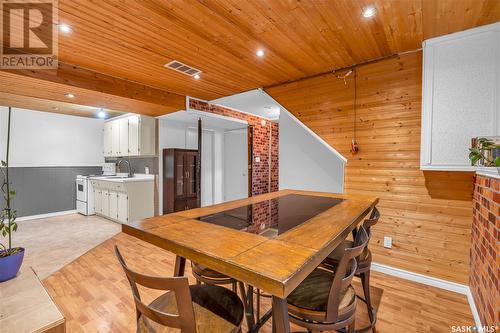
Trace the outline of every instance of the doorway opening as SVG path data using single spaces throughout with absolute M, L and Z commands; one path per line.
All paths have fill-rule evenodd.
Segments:
M 175 149 L 196 151 L 200 150 L 200 157 L 201 169 L 198 177 L 191 177 L 175 180 L 180 183 L 184 181 L 198 181 L 200 188 L 199 206 L 203 207 L 227 201 L 248 197 L 249 172 L 248 167 L 248 123 L 242 120 L 198 111 L 180 111 L 159 118 L 159 151 L 163 152 L 166 149 Z M 160 212 L 171 214 L 172 210 L 165 210 L 165 194 L 169 186 L 176 186 L 168 179 L 173 176 L 174 166 L 166 167 L 166 159 L 160 159 L 159 165 Z M 201 145 L 200 147 L 198 123 L 201 119 Z M 183 210 L 180 203 L 175 211 Z

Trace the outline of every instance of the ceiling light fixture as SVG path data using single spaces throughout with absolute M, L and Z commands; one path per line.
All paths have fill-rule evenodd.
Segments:
M 60 24 L 59 26 L 59 30 L 64 33 L 68 33 L 72 32 L 72 28 L 68 25 L 64 24 Z
M 364 8 L 362 12 L 362 16 L 366 18 L 368 18 L 373 17 L 376 13 L 376 8 L 372 6 L 371 6 Z
M 200 75 L 199 74 L 195 74 L 193 77 L 195 78 L 193 79 L 199 80 L 200 79 Z
M 68 98 L 73 98 L 76 96 L 72 93 L 67 93 L 64 95 Z
M 99 118 L 104 119 L 106 116 L 106 114 L 102 108 L 98 113 L 99 114 L 97 114 Z
M 262 49 L 260 49 L 256 51 L 256 55 L 259 57 L 263 57 L 265 54 L 264 50 Z

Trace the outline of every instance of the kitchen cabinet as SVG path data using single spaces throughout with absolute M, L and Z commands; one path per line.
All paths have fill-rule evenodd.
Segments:
M 164 149 L 163 152 L 163 213 L 165 214 L 199 207 L 200 197 L 200 177 L 197 166 L 198 160 L 198 150 L 180 149 Z
M 126 223 L 128 220 L 128 196 L 126 193 L 118 192 L 117 195 L 117 218 L 119 222 Z
M 139 138 L 139 116 L 133 116 L 128 118 L 128 144 L 129 154 L 132 156 L 140 155 Z
M 96 213 L 101 214 L 102 214 L 102 190 L 100 189 L 94 188 L 94 209 Z
M 119 128 L 119 145 L 118 143 L 119 149 L 119 155 L 117 156 L 129 156 L 129 137 L 128 139 L 129 133 L 128 127 L 129 125 L 128 118 L 123 118 L 118 120 L 117 120 Z
M 105 157 L 140 156 L 152 156 L 156 155 L 156 123 L 154 118 L 140 115 L 129 115 L 108 120 L 104 126 L 104 136 L 103 149 Z
M 112 123 L 108 122 L 107 122 L 105 123 L 104 124 L 104 136 L 103 134 L 104 140 L 104 147 L 103 151 L 105 156 L 111 156 L 113 152 L 112 147 Z
M 119 142 L 120 144 L 120 124 L 118 121 L 115 121 L 111 122 L 111 133 L 112 131 L 111 138 L 111 148 L 112 146 L 111 152 L 111 156 L 121 156 Z
M 107 190 L 103 190 L 102 193 L 102 202 L 101 211 L 103 215 L 108 216 L 112 216 L 110 215 L 109 204 L 109 191 Z
M 500 135 L 500 69 L 500 23 L 497 23 L 423 41 L 423 92 L 420 166 L 422 170 L 453 170 L 462 171 L 473 170 L 468 157 L 472 137 L 488 137 Z
M 125 181 L 107 180 L 105 178 L 91 179 L 91 182 L 94 189 L 94 207 L 96 214 L 117 222 L 126 223 L 130 221 L 135 221 L 154 216 L 154 176 L 143 176 L 143 179 L 129 179 Z
M 113 218 L 118 218 L 118 193 L 115 191 L 109 191 L 109 216 Z

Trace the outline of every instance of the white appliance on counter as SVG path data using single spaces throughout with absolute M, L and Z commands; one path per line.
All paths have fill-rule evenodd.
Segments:
M 116 164 L 114 163 L 103 163 L 102 168 L 102 175 L 104 175 L 111 176 L 116 175 Z
M 81 214 L 86 216 L 95 214 L 94 205 L 94 191 L 90 178 L 95 178 L 112 176 L 116 174 L 116 167 L 115 163 L 103 163 L 102 168 L 102 175 L 78 175 L 76 178 L 76 208 L 77 212 Z

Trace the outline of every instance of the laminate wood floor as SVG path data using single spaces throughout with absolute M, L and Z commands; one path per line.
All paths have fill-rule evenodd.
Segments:
M 171 276 L 173 272 L 174 255 L 128 235 L 120 233 L 89 251 L 44 280 L 44 285 L 65 316 L 67 323 L 67 333 L 135 332 L 135 311 L 129 286 L 123 273 L 114 256 L 113 247 L 117 243 L 128 263 L 133 269 L 150 275 Z M 377 327 L 379 332 L 450 332 L 451 325 L 473 325 L 473 320 L 466 297 L 462 295 L 392 277 L 384 274 L 372 272 L 372 296 L 378 309 L 378 322 Z M 361 302 L 359 307 L 357 324 L 361 326 L 367 324 L 367 314 Z M 149 290 L 143 294 L 146 301 L 151 300 L 159 294 Z M 271 333 L 271 326 L 269 322 L 261 329 L 262 333 Z M 269 300 L 263 300 L 262 313 L 270 307 Z M 190 268 L 185 273 L 191 276 Z

